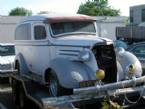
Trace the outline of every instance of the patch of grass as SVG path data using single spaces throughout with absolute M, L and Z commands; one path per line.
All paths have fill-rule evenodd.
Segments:
M 111 99 L 106 99 L 106 97 L 102 103 L 102 105 L 101 109 L 122 109 L 121 105 L 120 105 L 116 102 L 109 100 Z

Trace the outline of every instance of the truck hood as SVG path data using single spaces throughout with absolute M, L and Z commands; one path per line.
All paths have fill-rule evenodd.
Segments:
M 5 64 L 9 64 L 14 63 L 15 56 L 13 55 L 11 56 L 0 56 L 0 64 L 4 65 Z
M 112 40 L 110 40 L 106 38 L 98 37 L 95 35 L 68 35 L 70 36 L 59 37 L 54 40 L 56 41 L 51 42 L 55 45 L 59 45 L 72 46 L 85 46 L 89 47 L 94 46 L 92 45 L 99 43 L 97 44 L 103 43 L 101 44 L 105 43 L 103 44 L 112 43 Z

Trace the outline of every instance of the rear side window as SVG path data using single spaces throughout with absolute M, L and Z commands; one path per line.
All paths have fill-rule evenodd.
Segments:
M 17 27 L 15 33 L 15 40 L 31 40 L 31 24 L 27 23 L 28 24 L 23 24 Z
M 46 31 L 45 26 L 39 25 L 38 25 L 34 27 L 34 38 L 37 40 L 45 39 L 46 37 Z

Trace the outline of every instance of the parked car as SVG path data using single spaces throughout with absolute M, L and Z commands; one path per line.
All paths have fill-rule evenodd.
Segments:
M 18 69 L 18 74 L 25 77 L 42 84 L 46 85 L 49 89 L 51 96 L 57 96 L 71 94 L 73 93 L 73 89 L 85 87 L 94 86 L 102 81 L 104 84 L 115 83 L 120 80 L 125 80 L 127 75 L 128 77 L 133 76 L 140 77 L 142 73 L 139 61 L 134 55 L 128 52 L 119 50 L 115 54 L 115 50 L 112 41 L 108 39 L 96 36 L 96 25 L 95 21 L 92 17 L 84 15 L 74 14 L 76 15 L 57 14 L 53 13 L 49 13 L 49 14 L 34 16 L 27 17 L 20 22 L 19 23 L 16 28 L 15 35 L 16 58 L 15 59 L 15 68 Z M 133 68 L 137 67 L 137 69 Z
M 14 69 L 14 65 L 15 55 L 15 49 L 14 44 L 4 43 L 0 43 L 0 72 L 3 76 L 4 74 L 2 73 L 6 73 Z
M 145 42 L 137 42 L 139 43 L 135 43 L 131 45 L 126 49 L 131 52 L 135 55 L 137 56 L 140 61 L 141 62 L 144 74 L 145 76 Z
M 114 40 L 113 42 L 115 47 L 123 47 L 121 48 L 127 49 L 128 46 L 126 42 L 122 40 Z

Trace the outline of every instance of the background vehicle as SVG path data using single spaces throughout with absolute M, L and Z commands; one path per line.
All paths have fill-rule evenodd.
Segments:
M 134 25 L 136 26 L 132 25 L 128 25 L 130 26 L 122 27 L 117 27 L 116 30 L 116 37 L 118 40 L 123 39 L 124 39 L 124 41 L 130 44 L 135 43 L 133 42 L 137 42 L 144 41 L 145 39 L 145 27 L 141 26 L 138 26 Z
M 125 49 L 127 49 L 128 46 L 127 43 L 121 40 L 114 40 L 113 42 L 115 47 L 121 47 Z
M 143 71 L 144 73 L 143 74 L 145 75 L 145 42 L 137 42 L 139 43 L 134 43 L 127 48 L 127 50 L 131 52 L 135 55 L 137 56 L 140 61 L 142 65 Z
M 6 43 L 0 43 L 0 78 L 1 78 L 0 82 L 3 83 L 8 82 L 9 76 L 10 75 L 11 75 L 14 69 L 14 65 L 15 55 L 15 49 L 14 44 Z

